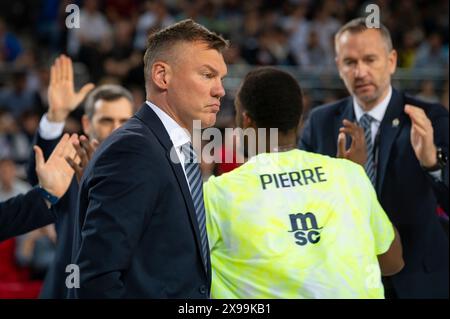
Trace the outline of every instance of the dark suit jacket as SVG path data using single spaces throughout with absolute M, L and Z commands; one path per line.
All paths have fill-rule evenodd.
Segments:
M 47 271 L 43 286 L 40 294 L 40 298 L 62 299 L 67 297 L 67 291 L 65 283 L 67 275 L 66 268 L 71 262 L 71 253 L 73 244 L 74 228 L 74 222 L 77 208 L 78 192 L 78 184 L 76 178 L 74 177 L 66 193 L 52 209 L 56 215 L 55 228 L 57 235 L 57 240 L 54 259 L 51 265 Z M 40 146 L 46 159 L 49 157 L 60 140 L 60 137 L 52 140 L 44 140 L 37 131 L 33 144 Z M 28 174 L 28 180 L 33 185 L 37 184 L 37 178 L 35 168 L 35 157 L 33 151 L 29 159 Z
M 448 257 L 449 251 L 448 240 L 440 224 L 436 211 L 438 204 L 448 211 L 448 165 L 444 170 L 444 182 L 437 182 L 422 169 L 416 157 L 410 141 L 411 121 L 404 111 L 404 104 L 411 104 L 422 108 L 433 123 L 435 144 L 441 147 L 448 155 L 449 137 L 449 113 L 442 106 L 423 102 L 394 90 L 380 128 L 380 133 L 378 142 L 379 148 L 376 189 L 380 203 L 398 230 L 402 241 L 405 266 L 401 272 L 390 279 L 399 298 L 448 298 L 449 283 L 448 279 L 449 269 Z M 305 150 L 336 157 L 338 131 L 342 124 L 343 119 L 355 120 L 352 98 L 350 97 L 335 103 L 318 107 L 312 111 L 301 136 L 300 148 Z
M 4 202 L 0 203 L 0 242 L 11 237 L 17 236 L 52 223 L 55 221 L 55 215 L 47 206 L 44 200 L 37 189 L 31 189 L 28 193 L 14 197 Z
M 110 135 L 99 147 L 86 169 L 80 184 L 79 203 L 76 232 L 73 254 L 73 263 L 79 265 L 80 275 L 80 288 L 70 289 L 69 296 L 80 298 L 208 298 L 211 278 L 209 257 L 207 271 L 203 265 L 200 240 L 195 210 L 185 176 L 181 164 L 176 164 L 170 161 L 170 151 L 173 145 L 161 121 L 148 105 L 143 105 L 141 109 L 125 124 Z

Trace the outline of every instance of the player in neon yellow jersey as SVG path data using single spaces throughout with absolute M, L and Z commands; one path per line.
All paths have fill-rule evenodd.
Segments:
M 204 191 L 213 276 L 211 298 L 385 298 L 380 275 L 393 275 L 403 268 L 402 250 L 399 236 L 377 200 L 376 194 L 362 166 L 345 159 L 337 159 L 296 149 L 296 133 L 302 110 L 302 96 L 300 87 L 294 78 L 283 71 L 267 67 L 251 71 L 246 77 L 236 96 L 237 123 L 241 128 L 278 128 L 278 147 L 261 152 L 233 171 L 218 177 L 211 177 L 204 186 Z

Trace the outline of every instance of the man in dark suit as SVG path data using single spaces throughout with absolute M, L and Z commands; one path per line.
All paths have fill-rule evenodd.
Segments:
M 449 134 L 449 113 L 441 106 L 420 101 L 392 88 L 390 82 L 396 67 L 396 53 L 393 49 L 389 31 L 385 28 L 367 29 L 364 18 L 353 20 L 340 29 L 335 38 L 336 60 L 340 75 L 352 96 L 338 102 L 319 107 L 311 112 L 301 136 L 300 149 L 347 158 L 363 165 L 377 192 L 380 202 L 399 232 L 402 240 L 405 266 L 401 272 L 384 280 L 387 298 L 448 298 L 449 283 L 448 278 L 448 240 L 439 222 L 436 210 L 439 205 L 448 211 L 448 168 L 447 161 Z
M 131 93 L 123 87 L 116 85 L 102 85 L 94 89 L 92 84 L 86 84 L 78 93 L 74 89 L 72 63 L 71 59 L 61 54 L 55 61 L 51 68 L 50 82 L 48 90 L 49 104 L 49 110 L 42 118 L 35 139 L 35 144 L 41 147 L 46 156 L 51 153 L 61 137 L 65 123 L 71 111 L 78 107 L 87 94 L 85 104 L 85 113 L 82 118 L 83 130 L 88 137 L 81 136 L 74 146 L 78 149 L 84 145 L 86 151 L 79 152 L 82 161 L 77 165 L 73 165 L 77 178 L 74 177 L 67 193 L 53 209 L 58 217 L 55 224 L 57 237 L 55 257 L 47 272 L 43 287 L 41 291 L 40 298 L 62 299 L 67 297 L 67 291 L 65 282 L 67 277 L 66 268 L 71 262 L 71 254 L 73 243 L 74 220 L 76 215 L 78 196 L 78 181 L 81 177 L 84 168 L 93 150 L 90 146 L 102 142 L 114 130 L 119 127 L 133 115 L 133 101 Z M 31 156 L 28 172 L 28 177 L 31 184 L 36 184 L 37 180 L 34 168 L 34 162 Z
M 208 298 L 210 289 L 211 273 L 208 245 L 206 233 L 201 174 L 189 134 L 193 133 L 194 121 L 198 120 L 203 128 L 214 125 L 220 106 L 220 98 L 225 94 L 222 81 L 227 69 L 221 53 L 228 44 L 224 39 L 191 20 L 184 20 L 150 36 L 144 58 L 146 82 L 147 101 L 133 117 L 100 145 L 86 169 L 80 184 L 79 209 L 73 255 L 73 263 L 78 265 L 80 270 L 80 287 L 69 290 L 70 297 L 87 298 Z
M 42 150 L 38 146 L 34 146 L 35 152 L 36 169 L 39 186 L 35 187 L 25 194 L 16 196 L 4 202 L 0 203 L 0 241 L 16 236 L 52 223 L 56 220 L 55 211 L 51 209 L 69 188 L 74 172 L 70 165 L 66 162 L 66 157 L 73 158 L 74 161 L 78 162 L 78 158 L 72 144 L 79 137 L 75 135 L 69 138 L 69 134 L 65 134 L 60 141 L 53 152 L 45 163 Z

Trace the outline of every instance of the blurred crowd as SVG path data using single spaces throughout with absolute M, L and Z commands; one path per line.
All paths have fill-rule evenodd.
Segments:
M 382 20 L 390 30 L 395 46 L 399 53 L 399 67 L 408 70 L 427 70 L 428 74 L 434 70 L 446 70 L 448 65 L 448 1 L 418 1 L 402 0 L 398 1 L 380 0 L 376 1 L 338 0 L 313 1 L 309 0 L 259 0 L 242 2 L 237 0 L 150 0 L 146 1 L 130 0 L 86 0 L 82 1 L 52 0 L 23 0 L 11 3 L 0 2 L 0 157 L 10 156 L 21 165 L 28 157 L 29 145 L 40 117 L 47 108 L 47 88 L 49 76 L 49 65 L 59 53 L 65 52 L 74 59 L 77 85 L 90 81 L 96 84 L 115 83 L 125 86 L 133 93 L 136 105 L 141 105 L 145 98 L 142 56 L 146 46 L 146 39 L 149 33 L 184 18 L 190 17 L 231 40 L 232 46 L 226 53 L 225 59 L 229 66 L 278 65 L 289 66 L 302 74 L 320 69 L 334 71 L 333 35 L 345 21 L 357 16 L 364 15 L 366 6 L 370 3 L 379 5 Z M 415 93 L 430 101 L 439 101 L 448 107 L 448 80 L 438 82 L 429 80 L 417 84 Z M 339 98 L 339 90 L 330 94 L 318 94 L 314 92 L 305 92 L 306 105 L 310 107 Z M 66 12 L 66 7 L 73 3 L 80 8 L 80 28 L 67 29 L 66 18 L 72 11 Z M 218 126 L 227 126 L 233 119 L 232 94 L 229 90 L 222 114 L 223 121 L 218 121 Z M 75 112 L 67 130 L 75 132 L 80 131 L 80 112 Z M 329 83 L 322 83 L 325 89 Z
M 360 1 L 356 0 L 254 0 L 250 1 L 228 0 L 102 0 L 69 1 L 65 0 L 0 1 L 0 201 L 25 191 L 30 187 L 23 181 L 34 135 L 41 117 L 48 107 L 47 96 L 50 66 L 57 55 L 66 52 L 74 61 L 76 86 L 90 82 L 97 84 L 114 83 L 123 85 L 132 92 L 136 108 L 145 101 L 143 66 L 142 58 L 148 33 L 189 17 L 231 40 L 232 46 L 225 54 L 225 60 L 229 66 L 282 65 L 304 74 L 315 71 L 336 72 L 334 61 L 334 33 L 347 21 L 357 16 L 365 15 L 365 8 L 370 3 L 376 3 L 380 8 L 382 21 L 389 29 L 399 56 L 398 67 L 427 74 L 448 69 L 448 25 L 449 2 L 445 0 L 397 0 Z M 15 254 L 20 264 L 32 266 L 38 278 L 43 278 L 42 270 L 51 258 L 51 229 L 44 235 L 42 230 L 18 241 Z M 412 93 L 427 101 L 441 103 L 448 108 L 448 75 L 445 81 L 421 80 Z M 340 90 L 330 95 L 305 91 L 305 108 L 338 99 Z M 219 127 L 230 126 L 233 120 L 233 95 L 231 91 L 224 103 L 218 123 Z M 66 6 L 76 3 L 80 9 L 80 28 L 68 29 L 66 25 Z M 70 115 L 65 130 L 69 132 L 81 132 L 80 119 L 83 111 L 81 107 Z M 46 249 L 47 254 L 38 254 L 40 260 L 34 260 L 30 242 L 31 238 L 34 246 Z M 310 98 L 319 95 L 321 100 Z M 41 242 L 40 237 L 48 238 Z

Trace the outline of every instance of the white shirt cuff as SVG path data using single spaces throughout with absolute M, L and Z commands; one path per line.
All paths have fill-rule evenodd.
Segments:
M 438 181 L 442 181 L 442 169 L 439 170 L 430 172 L 428 172 L 434 179 Z
M 65 122 L 53 122 L 49 121 L 47 117 L 47 113 L 45 113 L 42 117 L 40 122 L 39 125 L 39 133 L 41 137 L 42 138 L 46 140 L 52 140 L 57 138 L 61 136 L 63 132 L 65 124 Z

